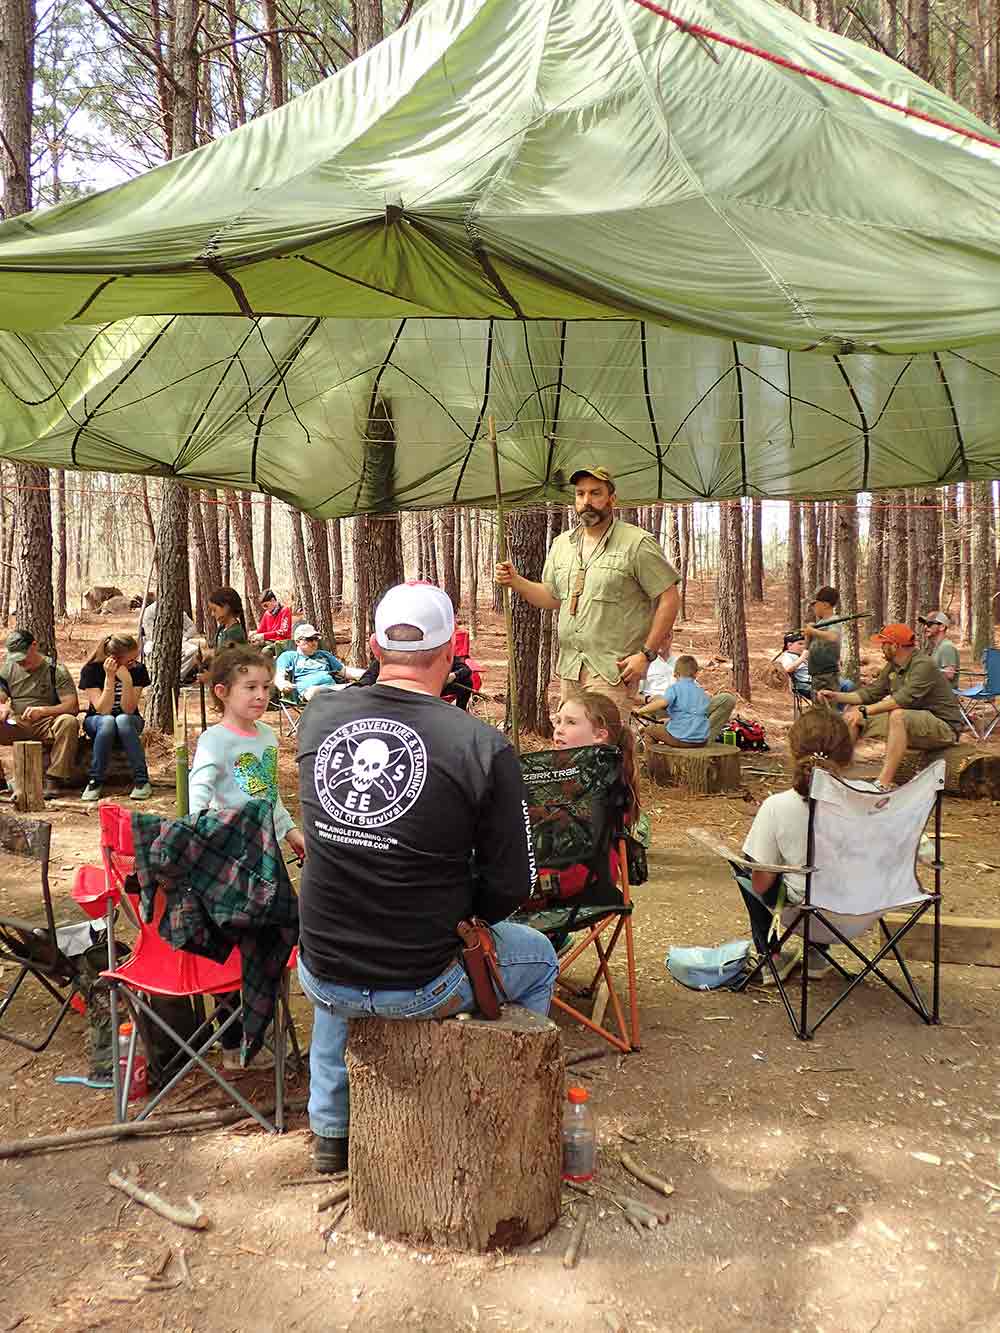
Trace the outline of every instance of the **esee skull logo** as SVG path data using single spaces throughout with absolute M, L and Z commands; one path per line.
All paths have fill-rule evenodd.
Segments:
M 411 808 L 421 793 L 426 776 L 427 758 L 423 741 L 408 725 L 388 719 L 368 717 L 344 725 L 325 739 L 318 749 L 314 763 L 314 779 L 317 796 L 325 812 L 339 823 L 361 828 L 377 828 L 392 823 Z
M 353 787 L 360 792 L 366 791 L 380 776 L 389 763 L 391 755 L 388 747 L 382 740 L 370 739 L 362 742 L 355 753 L 352 769 Z

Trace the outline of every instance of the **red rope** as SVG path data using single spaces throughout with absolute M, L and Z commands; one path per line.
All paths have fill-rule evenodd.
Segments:
M 775 54 L 681 18 L 650 0 L 634 0 L 639 5 L 676 25 L 683 32 L 725 45 L 769 62 L 783 68 L 880 105 L 995 148 L 1000 148 L 1000 141 L 954 124 L 921 111 L 894 102 L 862 88 L 846 83 Z

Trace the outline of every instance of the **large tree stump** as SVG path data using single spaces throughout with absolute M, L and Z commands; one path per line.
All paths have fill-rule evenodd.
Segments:
M 693 794 L 708 795 L 739 790 L 741 786 L 740 752 L 736 747 L 712 744 L 697 748 L 676 748 L 651 739 L 644 739 L 644 750 L 650 779 L 657 785 L 679 787 Z
M 13 784 L 16 793 L 14 803 L 18 810 L 25 813 L 44 810 L 45 806 L 43 795 L 43 747 L 39 741 L 18 741 L 13 743 Z
M 969 798 L 1000 799 L 1000 748 L 971 744 L 956 744 L 938 750 L 930 751 L 907 751 L 896 775 L 896 783 L 903 784 L 936 760 L 945 759 L 945 794 Z
M 370 1019 L 351 1021 L 347 1053 L 351 1106 L 350 1171 L 352 1209 L 360 1227 L 393 1238 L 479 1252 L 527 1243 L 547 1233 L 560 1214 L 561 1136 L 564 1067 L 559 1030 L 553 1022 L 514 1005 L 506 1007 L 500 1020 L 401 1021 Z

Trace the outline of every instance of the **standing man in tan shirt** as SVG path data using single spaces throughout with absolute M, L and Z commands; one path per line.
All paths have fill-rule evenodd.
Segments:
M 606 467 L 579 469 L 571 477 L 579 526 L 557 537 L 550 550 L 539 583 L 520 576 L 509 561 L 496 565 L 496 582 L 511 588 L 536 608 L 558 611 L 559 673 L 563 698 L 575 687 L 596 689 L 614 699 L 626 719 L 637 703 L 639 682 L 660 648 L 669 648 L 679 605 L 678 576 L 651 533 L 615 517 L 615 481 Z

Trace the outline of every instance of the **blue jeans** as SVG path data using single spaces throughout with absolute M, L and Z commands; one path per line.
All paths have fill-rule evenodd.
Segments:
M 314 1022 L 310 1050 L 310 1093 L 308 1107 L 311 1130 L 321 1137 L 344 1138 L 349 1132 L 349 1088 L 344 1056 L 350 1019 L 372 1016 L 399 1019 L 434 1019 L 475 1010 L 473 992 L 463 965 L 458 960 L 422 987 L 402 990 L 380 990 L 341 985 L 315 978 L 299 956 L 298 974 L 304 992 L 314 1006 Z M 547 1016 L 559 968 L 553 945 L 540 932 L 520 924 L 501 922 L 492 927 L 503 984 L 509 1001 Z M 456 954 L 460 946 L 456 935 Z
M 93 740 L 92 757 L 89 773 L 89 781 L 100 784 L 104 778 L 115 744 L 120 743 L 128 758 L 136 785 L 148 784 L 148 770 L 145 755 L 140 737 L 144 728 L 144 718 L 139 714 L 122 713 L 116 716 L 91 714 L 83 719 L 84 732 Z

